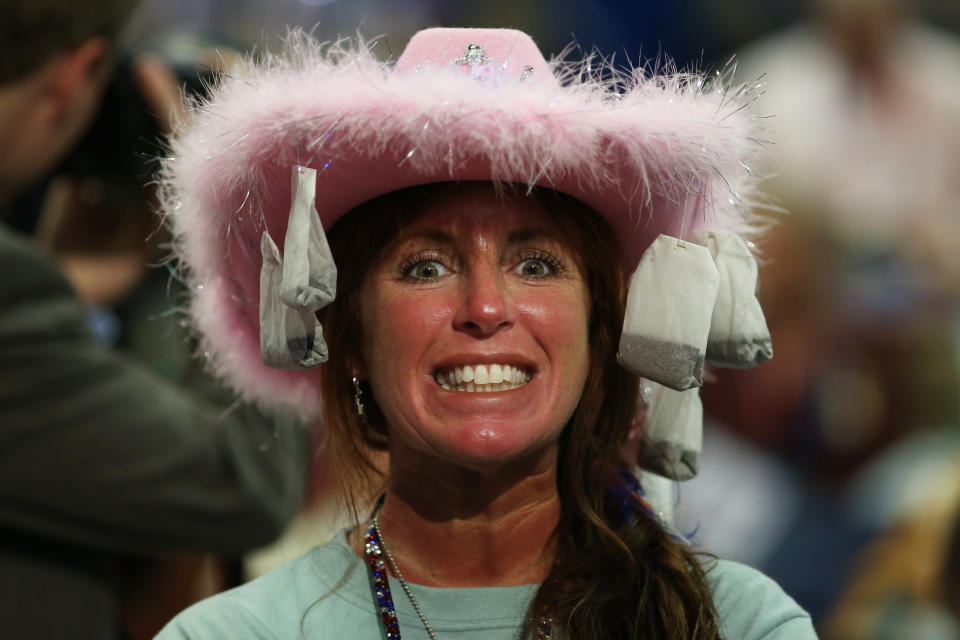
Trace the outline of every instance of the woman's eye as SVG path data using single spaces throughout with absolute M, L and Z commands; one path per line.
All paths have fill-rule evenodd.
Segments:
M 431 260 L 422 260 L 410 267 L 407 271 L 408 275 L 414 278 L 422 280 L 429 280 L 438 278 L 449 273 L 449 271 L 444 265 L 439 262 Z
M 539 258 L 530 258 L 522 261 L 517 265 L 516 270 L 519 274 L 528 277 L 543 277 L 551 274 L 555 271 L 552 266 L 544 260 Z

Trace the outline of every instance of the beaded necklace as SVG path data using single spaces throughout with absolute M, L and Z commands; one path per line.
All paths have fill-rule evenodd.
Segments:
M 364 553 L 370 572 L 376 604 L 384 627 L 386 640 L 401 640 L 399 625 L 389 585 L 387 564 L 388 562 L 407 597 L 424 626 L 431 640 L 438 640 L 436 635 L 405 580 L 389 550 L 383 542 L 378 519 L 380 502 L 367 526 Z M 538 621 L 535 629 L 534 640 L 551 640 L 551 628 L 550 619 L 541 617 Z M 518 640 L 523 640 L 522 630 Z

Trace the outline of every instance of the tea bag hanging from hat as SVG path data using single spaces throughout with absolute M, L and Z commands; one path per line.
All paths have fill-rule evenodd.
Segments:
M 679 391 L 702 385 L 702 374 L 710 325 L 719 285 L 719 275 L 713 259 L 706 247 L 661 234 L 645 251 L 631 279 L 627 300 L 625 318 L 617 355 L 618 362 L 632 373 Z
M 644 468 L 664 477 L 680 481 L 689 480 L 697 475 L 702 444 L 703 411 L 698 388 L 677 391 L 648 380 L 642 380 L 641 385 L 647 404 L 647 409 L 644 424 L 644 438 L 639 453 L 638 464 Z
M 281 298 L 279 293 L 282 287 L 282 274 L 284 263 L 278 248 L 268 233 L 264 232 L 261 238 L 261 249 L 263 260 L 260 276 L 260 304 L 259 308 L 261 357 L 264 363 L 274 368 L 283 369 L 312 368 L 325 361 L 328 355 L 320 324 L 312 311 L 288 305 Z
M 755 259 L 742 239 L 734 233 L 723 231 L 701 231 L 693 235 L 694 241 L 707 247 L 713 257 L 720 276 L 720 284 L 709 332 L 706 357 L 708 361 L 719 366 L 734 368 L 748 368 L 769 360 L 773 356 L 771 338 L 762 310 L 755 294 L 757 285 L 758 269 Z
M 315 208 L 316 169 L 295 165 L 292 171 L 292 203 L 285 236 L 283 274 L 279 296 L 289 305 L 314 311 L 322 308 L 335 299 L 337 271 L 319 216 Z
M 293 167 L 291 208 L 284 243 L 283 258 L 268 232 L 264 231 L 261 240 L 262 264 L 260 278 L 260 305 L 259 309 L 261 357 L 265 363 L 274 368 L 287 369 L 314 367 L 327 360 L 328 354 L 321 326 L 314 313 L 334 300 L 336 288 L 336 268 L 314 204 L 316 180 L 316 170 L 298 165 Z

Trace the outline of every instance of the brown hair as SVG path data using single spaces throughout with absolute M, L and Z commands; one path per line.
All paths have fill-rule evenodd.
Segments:
M 607 482 L 622 462 L 620 452 L 631 426 L 638 390 L 638 379 L 613 361 L 624 311 L 626 286 L 616 239 L 608 223 L 578 200 L 542 187 L 529 193 L 551 212 L 578 258 L 592 299 L 589 333 L 590 362 L 582 397 L 560 440 L 557 483 L 562 507 L 557 530 L 557 554 L 552 568 L 531 605 L 531 621 L 546 611 L 567 637 L 588 640 L 652 637 L 680 640 L 718 640 L 715 610 L 701 563 L 685 544 L 677 541 L 643 511 L 626 518 L 610 495 Z M 326 445 L 343 500 L 356 512 L 356 502 L 368 500 L 381 488 L 382 474 L 374 451 L 386 449 L 387 438 L 384 418 L 372 401 L 367 402 L 367 421 L 359 424 L 352 402 L 350 355 L 358 352 L 362 341 L 358 294 L 368 266 L 375 263 L 378 253 L 402 227 L 451 184 L 436 184 L 410 188 L 384 195 L 353 210 L 335 224 L 328 237 L 338 269 L 338 298 L 321 317 L 330 352 L 321 392 L 324 409 Z
M 59 53 L 70 49 L 93 37 L 103 37 L 112 43 L 117 40 L 124 25 L 138 4 L 140 0 L 3 0 L 0 4 L 0 85 L 9 83 L 28 75 Z

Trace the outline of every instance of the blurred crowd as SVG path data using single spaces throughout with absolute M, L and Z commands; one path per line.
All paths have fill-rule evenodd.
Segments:
M 775 359 L 752 371 L 724 372 L 703 390 L 707 422 L 701 475 L 671 488 L 678 526 L 703 550 L 755 565 L 776 579 L 806 608 L 825 639 L 960 639 L 960 39 L 960 3 L 889 0 L 614 2 L 379 0 L 117 0 L 94 3 L 115 18 L 76 36 L 42 14 L 62 1 L 5 2 L 0 14 L 0 301 L 0 629 L 26 629 L 19 637 L 148 637 L 188 602 L 238 583 L 311 546 L 339 525 L 324 505 L 323 465 L 315 465 L 308 425 L 248 409 L 207 377 L 180 313 L 184 292 L 165 253 L 166 233 L 154 214 L 151 176 L 184 95 L 197 95 L 239 55 L 278 44 L 288 24 L 303 26 L 323 40 L 358 32 L 374 40 L 384 59 L 402 50 L 408 36 L 424 26 L 507 26 L 525 29 L 545 51 L 560 53 L 568 44 L 630 66 L 668 53 L 680 68 L 717 69 L 737 52 L 737 79 L 764 84 L 767 92 L 751 107 L 769 130 L 776 170 L 766 183 L 780 210 L 761 249 L 760 295 L 773 336 Z M 37 50 L 17 46 L 16 5 L 30 6 L 19 19 Z M 58 621 L 44 615 L 51 600 L 72 602 Z M 282 542 L 250 554 L 285 530 Z

